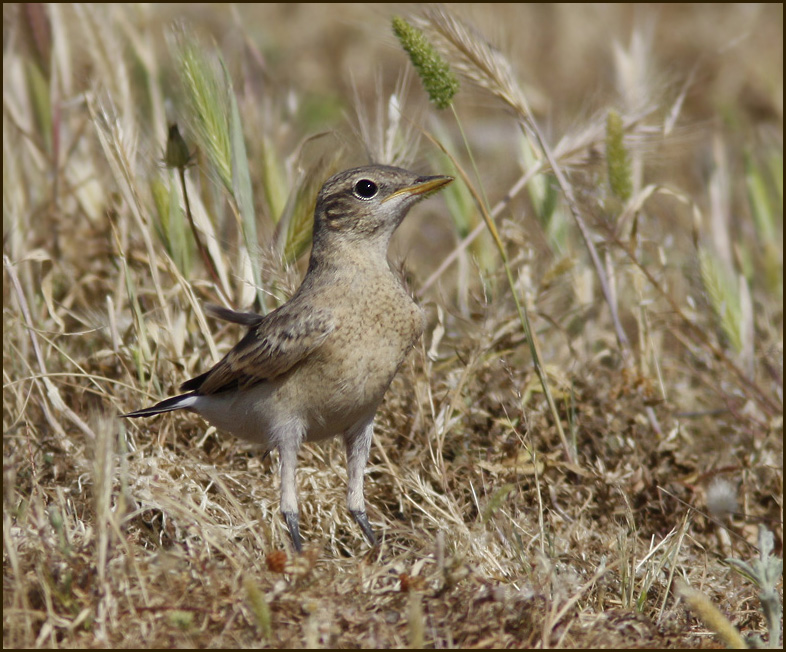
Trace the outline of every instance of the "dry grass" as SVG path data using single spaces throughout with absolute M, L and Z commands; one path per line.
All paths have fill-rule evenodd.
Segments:
M 56 5 L 4 5 L 4 287 L 3 320 L 4 533 L 3 634 L 5 647 L 708 647 L 716 641 L 673 591 L 677 580 L 703 592 L 745 634 L 767 632 L 752 584 L 730 570 L 723 558 L 753 559 L 760 521 L 773 531 L 779 556 L 783 538 L 782 301 L 783 20 L 781 6 L 466 6 L 408 17 L 432 38 L 463 82 L 450 114 L 430 108 L 414 74 L 405 96 L 396 84 L 409 63 L 392 34 L 388 7 L 279 4 L 253 8 Z M 319 177 L 366 160 L 369 152 L 380 162 L 404 161 L 431 173 L 465 171 L 468 182 L 421 206 L 403 225 L 393 252 L 431 318 L 426 334 L 393 383 L 380 412 L 367 478 L 368 515 L 385 540 L 371 551 L 344 508 L 345 463 L 338 443 L 304 448 L 298 474 L 306 554 L 294 557 L 278 510 L 277 463 L 184 413 L 128 424 L 115 416 L 170 394 L 238 341 L 239 330 L 206 320 L 201 305 L 211 300 L 244 309 L 256 299 L 268 309 L 288 297 L 302 274 L 308 219 Z M 217 128 L 200 123 L 178 77 L 178 38 L 195 39 L 219 80 L 232 79 L 232 96 L 221 97 L 229 140 L 195 148 Z M 214 270 L 208 272 L 183 215 L 178 173 L 161 165 L 169 121 L 178 121 L 195 155 L 185 175 L 192 212 Z M 545 380 L 539 381 L 506 275 L 475 200 L 486 202 L 504 245 L 516 294 L 527 306 Z M 736 491 L 736 512 L 713 507 L 723 524 L 706 516 L 707 491 L 719 477 Z M 544 382 L 552 394 L 565 438 L 561 438 L 543 392 Z M 613 108 L 623 131 L 607 141 L 608 109 Z M 595 266 L 579 230 L 584 227 L 599 254 Z M 607 169 L 629 184 L 630 197 L 619 192 Z M 458 130 L 465 132 L 477 173 Z

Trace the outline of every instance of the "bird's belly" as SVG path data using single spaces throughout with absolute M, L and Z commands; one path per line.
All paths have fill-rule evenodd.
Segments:
M 301 440 L 318 441 L 340 434 L 360 423 L 372 418 L 395 371 L 391 373 L 383 387 L 381 382 L 368 383 L 356 378 L 347 378 L 334 366 L 328 369 L 319 369 L 318 365 L 301 368 L 303 372 L 309 371 L 307 382 L 300 382 L 299 374 L 288 375 L 284 380 L 260 383 L 244 390 L 200 396 L 193 408 L 212 425 L 220 430 L 269 449 L 276 447 L 282 439 L 295 437 Z
M 329 363 L 316 360 L 303 371 L 308 373 L 309 382 L 295 383 L 286 388 L 302 399 L 299 403 L 303 408 L 301 417 L 306 427 L 306 438 L 311 441 L 321 440 L 341 433 L 351 428 L 359 422 L 373 417 L 399 365 L 399 361 L 385 365 L 358 355 L 352 355 L 345 360 L 339 361 L 333 360 Z
M 224 392 L 199 396 L 197 402 L 193 407 L 204 419 L 221 431 L 227 432 L 242 439 L 271 448 L 276 445 L 272 440 L 277 432 L 286 426 L 286 420 L 280 409 L 276 409 L 276 403 L 273 398 L 273 388 L 267 383 L 261 383 L 245 390 Z

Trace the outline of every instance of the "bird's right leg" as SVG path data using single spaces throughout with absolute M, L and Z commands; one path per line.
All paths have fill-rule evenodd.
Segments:
M 291 537 L 294 549 L 298 553 L 302 552 L 302 541 L 299 530 L 299 521 L 296 482 L 297 455 L 299 447 L 299 438 L 295 437 L 286 439 L 279 444 L 281 487 L 281 511 Z
M 350 513 L 358 524 L 371 545 L 375 547 L 377 540 L 367 516 L 364 497 L 364 474 L 369 455 L 373 430 L 373 415 L 368 419 L 358 423 L 344 434 L 344 439 L 347 461 L 348 481 L 347 502 Z

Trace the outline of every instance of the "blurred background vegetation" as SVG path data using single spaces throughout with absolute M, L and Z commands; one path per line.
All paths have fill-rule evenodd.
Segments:
M 782 556 L 783 144 L 783 5 L 376 5 L 340 4 L 50 5 L 4 4 L 3 147 L 4 169 L 4 642 L 5 646 L 581 646 L 701 646 L 709 634 L 672 593 L 675 576 L 698 588 L 743 632 L 773 635 L 768 608 L 751 608 L 751 596 L 770 594 L 730 571 L 723 558 L 756 558 L 761 523 L 774 533 L 773 555 Z M 205 301 L 265 312 L 288 298 L 305 270 L 316 191 L 334 171 L 372 161 L 460 177 L 441 197 L 423 204 L 403 223 L 390 256 L 429 315 L 428 331 L 394 382 L 379 416 L 366 490 L 372 522 L 387 534 L 381 548 L 370 552 L 343 509 L 344 467 L 340 446 L 306 447 L 298 474 L 308 554 L 292 558 L 277 512 L 276 464 L 187 414 L 127 426 L 114 416 L 170 394 L 236 343 L 239 331 L 207 320 Z M 448 110 L 432 105 L 390 24 L 400 15 L 434 44 L 461 84 Z

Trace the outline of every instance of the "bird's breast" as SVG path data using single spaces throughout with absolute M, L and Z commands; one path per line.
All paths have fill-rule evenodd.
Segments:
M 345 368 L 347 374 L 365 376 L 367 384 L 374 385 L 377 380 L 386 387 L 403 361 L 407 353 L 423 332 L 424 320 L 422 311 L 403 290 L 394 289 L 372 292 L 355 302 L 353 309 L 338 320 L 335 335 L 337 344 L 336 351 L 343 359 L 341 366 Z
M 310 387 L 311 400 L 303 402 L 313 407 L 306 420 L 311 423 L 309 439 L 323 438 L 348 427 L 364 416 L 375 411 L 397 371 L 424 329 L 424 316 L 422 311 L 400 286 L 392 284 L 380 284 L 354 296 L 349 293 L 343 296 L 341 302 L 334 302 L 332 311 L 336 327 L 320 348 L 303 367 L 298 374 L 308 378 L 308 382 L 298 385 Z

